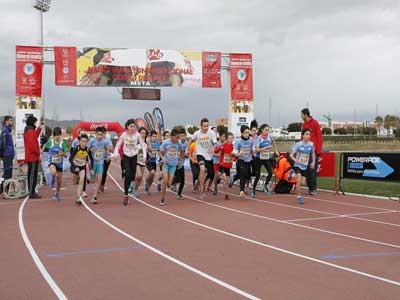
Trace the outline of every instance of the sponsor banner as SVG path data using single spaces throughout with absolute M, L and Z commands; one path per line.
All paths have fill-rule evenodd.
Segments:
M 230 101 L 230 115 L 229 122 L 230 120 L 229 127 L 231 132 L 236 136 L 240 136 L 240 126 L 245 125 L 250 126 L 251 121 L 254 120 L 254 101 Z
M 202 51 L 185 51 L 153 49 L 124 49 L 102 48 L 83 48 L 77 50 L 75 55 L 76 63 L 76 67 L 75 74 L 76 82 L 65 82 L 64 85 L 90 86 L 98 86 L 103 87 L 110 86 L 133 87 L 202 87 L 203 75 Z M 68 71 L 72 74 L 74 70 L 70 69 Z
M 55 67 L 55 81 L 56 85 L 76 85 L 76 47 L 54 47 Z
M 342 169 L 343 171 L 342 177 L 345 178 L 371 180 L 394 181 L 400 181 L 400 153 L 343 153 Z
M 221 88 L 221 53 L 217 52 L 202 52 L 202 88 Z
M 41 97 L 42 89 L 42 47 L 22 46 L 16 46 L 16 96 L 34 96 Z
M 231 100 L 244 101 L 253 101 L 253 86 L 252 63 L 252 54 L 230 54 L 230 61 L 231 93 Z
M 319 161 L 318 174 L 319 177 L 335 177 L 335 153 L 331 152 L 322 152 L 319 157 Z

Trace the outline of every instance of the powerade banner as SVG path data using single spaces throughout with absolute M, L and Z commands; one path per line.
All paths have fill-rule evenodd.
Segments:
M 343 178 L 364 179 L 373 180 L 396 181 L 400 181 L 400 153 L 343 153 Z
M 84 48 L 80 49 L 72 47 L 58 47 L 64 50 L 68 48 L 68 54 L 55 56 L 56 74 L 62 75 L 67 70 L 71 77 L 67 78 L 75 78 L 77 82 L 63 82 L 56 79 L 56 85 L 62 85 L 104 87 L 111 86 L 134 87 L 221 87 L 221 78 L 215 75 L 220 73 L 221 66 L 220 61 L 220 52 L 214 55 L 204 54 L 199 51 L 187 51 L 152 49 L 125 49 L 103 48 Z M 66 70 L 65 63 L 69 64 L 68 65 Z M 213 59 L 217 59 L 216 63 Z
M 42 89 L 42 47 L 22 46 L 16 46 L 16 96 L 32 96 L 41 97 Z

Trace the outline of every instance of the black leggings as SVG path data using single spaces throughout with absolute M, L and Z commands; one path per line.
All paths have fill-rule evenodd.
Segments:
M 194 186 L 197 180 L 198 180 L 200 169 L 199 170 L 199 165 L 195 163 L 192 162 L 192 160 L 190 160 L 190 164 L 193 177 L 193 184 Z
M 268 175 L 265 182 L 265 187 L 267 187 L 267 185 L 271 179 L 272 177 L 272 166 L 270 160 L 262 160 L 258 158 L 257 157 L 254 164 L 255 168 L 254 174 L 255 172 L 255 177 L 253 185 L 253 191 L 255 191 L 259 180 L 261 175 L 261 169 L 263 165 L 267 170 L 268 174 Z
M 102 181 L 101 185 L 104 186 L 106 182 L 108 170 L 111 163 L 111 161 L 109 161 L 105 160 L 104 163 L 104 169 L 102 177 Z
M 246 162 L 240 159 L 237 162 L 237 168 L 238 174 L 234 176 L 239 176 L 240 180 L 240 191 L 244 191 L 245 190 L 245 186 L 248 179 L 248 177 L 251 171 L 251 162 Z
M 175 174 L 174 179 L 174 183 L 180 183 L 178 191 L 178 195 L 181 195 L 184 187 L 185 181 L 185 170 L 183 166 L 181 168 L 177 168 Z
M 35 194 L 36 194 L 36 188 L 38 176 L 38 172 L 39 162 L 37 161 L 33 162 L 28 162 L 28 179 L 29 195 L 31 196 Z
M 124 189 L 125 195 L 128 195 L 129 188 L 131 183 L 135 180 L 136 175 L 137 163 L 137 155 L 130 157 L 124 155 L 123 160 L 124 167 L 125 171 L 124 185 Z
M 206 170 L 207 174 L 205 180 L 209 179 L 211 183 L 214 179 L 214 177 L 215 175 L 213 161 L 211 160 L 206 160 L 204 165 L 205 165 Z

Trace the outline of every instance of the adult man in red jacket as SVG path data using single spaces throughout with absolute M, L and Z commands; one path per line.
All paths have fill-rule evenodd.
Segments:
M 42 129 L 43 123 L 40 128 L 36 128 L 37 118 L 32 115 L 27 118 L 26 122 L 26 126 L 24 132 L 25 159 L 28 164 L 28 176 L 29 198 L 42 198 L 36 192 L 37 179 L 38 175 L 38 171 L 40 159 L 40 148 L 38 139 L 40 135 Z
M 301 117 L 303 121 L 302 129 L 307 128 L 311 129 L 311 140 L 314 144 L 316 156 L 316 160 L 314 169 L 309 168 L 309 172 L 307 178 L 307 184 L 309 191 L 308 191 L 310 195 L 315 195 L 317 188 L 317 178 L 319 159 L 321 152 L 322 152 L 323 138 L 319 122 L 312 117 L 308 108 L 304 108 L 301 112 Z

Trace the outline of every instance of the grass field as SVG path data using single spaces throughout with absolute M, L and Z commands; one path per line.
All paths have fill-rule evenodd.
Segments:
M 358 180 L 342 179 L 342 186 L 345 192 L 388 197 L 400 197 L 400 182 L 393 182 L 371 181 Z M 343 152 L 350 151 L 393 151 L 400 152 L 400 140 L 395 140 L 392 142 L 354 142 L 337 142 L 329 141 L 324 143 L 323 148 L 330 151 L 339 151 Z M 323 189 L 333 190 L 335 186 L 335 178 L 318 178 L 318 188 Z M 286 151 L 290 150 L 293 144 L 292 142 L 277 142 L 280 151 Z M 340 168 L 340 153 L 337 153 L 336 158 L 336 169 L 338 174 Z

